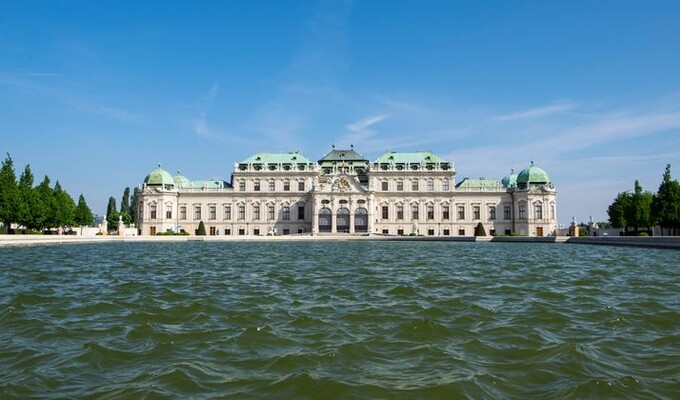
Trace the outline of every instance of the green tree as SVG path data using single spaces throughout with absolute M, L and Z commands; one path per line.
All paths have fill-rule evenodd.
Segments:
M 197 235 L 201 236 L 205 236 L 206 234 L 206 229 L 203 221 L 201 220 L 198 227 L 196 234 Z
M 118 224 L 119 214 L 117 210 L 115 197 L 110 197 L 108 202 L 107 209 L 106 219 L 108 224 L 108 230 L 110 231 L 117 230 Z
M 138 208 L 139 188 L 135 187 L 132 194 L 130 208 L 131 223 L 135 224 L 135 226 L 138 222 Z
M 609 217 L 609 221 L 612 227 L 617 228 L 622 228 L 627 231 L 629 225 L 626 219 L 626 212 L 630 207 L 631 197 L 630 193 L 626 192 L 620 192 L 617 196 L 613 203 L 609 206 L 607 212 Z
M 35 197 L 35 193 L 33 189 L 34 181 L 34 177 L 30 169 L 30 165 L 26 165 L 19 179 L 18 188 L 18 194 L 20 199 L 18 205 L 18 215 L 17 222 L 27 228 L 32 229 L 36 227 L 34 213 L 37 206 L 37 200 Z
M 480 221 L 476 226 L 474 234 L 476 236 L 486 236 L 486 232 L 484 227 L 482 223 Z
M 18 205 L 19 201 L 19 195 L 15 172 L 12 158 L 8 153 L 0 168 L 0 222 L 2 222 L 6 233 L 10 233 L 11 224 L 18 221 L 18 217 L 19 209 Z
M 123 195 L 121 201 L 120 213 L 122 214 L 125 213 L 129 215 L 130 213 L 130 187 L 125 187 Z
M 34 188 L 34 197 L 36 206 L 33 211 L 33 220 L 34 228 L 40 229 L 53 227 L 52 222 L 54 219 L 55 205 L 54 192 L 50 186 L 50 180 L 48 176 L 45 176 L 42 182 L 38 186 Z
M 636 180 L 634 186 L 634 192 L 631 194 L 629 206 L 624 212 L 625 218 L 628 223 L 628 226 L 632 228 L 637 232 L 641 228 L 648 228 L 652 225 L 651 214 L 651 204 L 654 196 L 649 192 L 643 192 L 638 180 Z
M 671 228 L 677 228 L 680 224 L 680 185 L 677 180 L 673 180 L 671 174 L 671 166 L 667 163 L 662 181 L 657 192 L 654 196 L 651 208 L 653 221 L 661 227 L 662 236 L 665 227 L 670 235 Z
M 87 204 L 83 194 L 80 194 L 78 202 L 74 212 L 74 222 L 76 226 L 91 226 L 94 222 L 94 218 L 90 208 Z
M 63 190 L 59 182 L 57 181 L 54 188 L 55 211 L 54 226 L 57 227 L 61 227 L 72 226 L 74 222 L 74 218 L 75 204 L 71 196 L 67 192 Z

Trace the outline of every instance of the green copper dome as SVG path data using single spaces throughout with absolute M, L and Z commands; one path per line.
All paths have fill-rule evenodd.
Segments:
M 533 160 L 530 166 L 519 173 L 517 177 L 517 182 L 518 186 L 523 186 L 535 184 L 546 184 L 550 183 L 550 179 L 547 173 L 542 169 L 533 165 Z
M 174 179 L 170 173 L 162 169 L 159 164 L 158 168 L 149 173 L 144 180 L 144 183 L 148 186 L 162 186 L 166 187 L 175 185 Z
M 177 188 L 184 188 L 190 186 L 191 183 L 189 179 L 184 176 L 180 174 L 180 171 L 177 171 L 177 176 L 176 174 L 173 178 L 174 183 Z
M 501 181 L 502 185 L 506 188 L 514 187 L 518 184 L 517 183 L 518 174 L 514 173 L 514 169 L 511 169 L 511 170 L 510 174 L 504 177 Z

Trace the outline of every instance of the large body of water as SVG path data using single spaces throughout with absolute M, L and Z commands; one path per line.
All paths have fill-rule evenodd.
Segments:
M 0 248 L 0 398 L 227 398 L 527 398 L 678 398 L 680 394 L 680 251 L 594 246 L 545 244 L 414 242 L 305 242 L 250 242 L 120 243 L 9 248 Z

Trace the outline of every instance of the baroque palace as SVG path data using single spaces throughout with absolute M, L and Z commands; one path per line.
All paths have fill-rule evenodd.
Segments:
M 336 149 L 334 145 L 332 150 L 315 163 L 298 152 L 280 153 L 257 153 L 235 165 L 230 182 L 219 180 L 190 180 L 179 174 L 175 176 L 159 167 L 146 176 L 139 198 L 139 234 L 152 235 L 165 231 L 196 233 L 200 222 L 204 223 L 208 235 L 216 235 L 361 234 L 451 236 L 472 236 L 480 221 L 488 234 L 515 234 L 531 236 L 554 235 L 557 229 L 556 210 L 556 190 L 547 173 L 532 164 L 517 174 L 512 172 L 501 180 L 464 178 L 457 184 L 454 164 L 429 151 L 407 152 L 386 152 L 372 163 L 354 149 Z

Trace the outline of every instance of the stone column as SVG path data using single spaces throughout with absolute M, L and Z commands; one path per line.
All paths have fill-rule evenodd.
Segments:
M 373 194 L 369 194 L 369 195 L 366 201 L 366 207 L 368 212 L 367 219 L 368 217 L 367 224 L 367 230 L 369 235 L 373 235 L 375 213 L 373 201 Z
M 335 199 L 331 200 L 331 216 L 332 214 L 331 221 L 331 233 L 336 234 L 337 232 L 337 208 L 334 200 Z
M 310 203 L 312 209 L 310 214 L 312 219 L 311 224 L 312 230 L 311 234 L 313 235 L 317 235 L 319 231 L 319 210 L 318 203 L 317 205 L 318 200 L 316 196 L 312 195 Z

